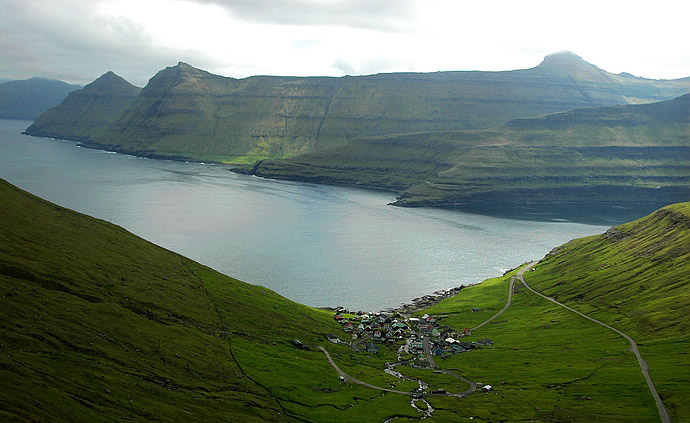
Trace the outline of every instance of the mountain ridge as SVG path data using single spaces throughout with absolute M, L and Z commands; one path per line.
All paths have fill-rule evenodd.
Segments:
M 674 97 L 690 90 L 690 81 L 676 80 L 661 81 L 610 74 L 570 53 L 547 56 L 542 64 L 530 69 L 497 72 L 461 71 L 426 73 L 393 73 L 362 76 L 328 77 L 296 77 L 256 76 L 240 79 L 228 78 L 197 69 L 183 62 L 162 70 L 151 79 L 140 95 L 116 121 L 100 130 L 100 135 L 84 140 L 86 145 L 146 156 L 161 156 L 220 162 L 249 163 L 261 158 L 285 158 L 344 145 L 358 137 L 445 130 L 487 129 L 510 120 L 577 108 L 607 105 L 650 102 Z
M 579 109 L 531 118 L 510 121 L 502 126 L 486 130 L 429 132 L 357 139 L 342 147 L 282 160 L 264 160 L 235 171 L 271 178 L 385 189 L 401 194 L 395 204 L 403 206 L 431 206 L 453 208 L 465 204 L 548 203 L 552 202 L 629 203 L 670 203 L 690 198 L 690 119 L 690 95 L 685 96 L 659 103 Z
M 38 77 L 34 77 L 26 80 L 14 80 L 0 83 L 0 118 L 13 119 L 23 119 L 27 120 L 34 119 L 51 108 L 59 105 L 70 92 L 82 88 L 81 86 L 67 83 L 63 81 Z

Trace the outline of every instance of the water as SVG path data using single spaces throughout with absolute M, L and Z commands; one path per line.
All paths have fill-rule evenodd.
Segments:
M 152 160 L 82 148 L 71 142 L 36 138 L 19 135 L 31 122 L 0 120 L 0 177 L 21 188 L 55 203 L 117 224 L 142 237 L 244 281 L 265 286 L 295 301 L 314 306 L 343 305 L 352 309 L 374 310 L 397 305 L 433 291 L 476 282 L 497 275 L 528 260 L 540 258 L 554 247 L 574 238 L 603 232 L 611 225 L 644 215 L 653 209 L 614 209 L 583 213 L 545 209 L 493 210 L 492 215 L 429 209 L 404 209 L 385 205 L 395 199 L 391 193 L 267 180 L 231 173 L 223 166 Z

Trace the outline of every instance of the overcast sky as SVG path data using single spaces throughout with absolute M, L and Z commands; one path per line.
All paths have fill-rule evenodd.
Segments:
M 0 0 L 0 78 L 24 79 L 35 75 L 84 84 L 111 70 L 141 87 L 159 70 L 181 61 L 224 76 L 243 77 L 260 74 L 281 75 L 352 75 L 399 71 L 477 70 L 510 70 L 537 66 L 546 54 L 564 50 L 572 51 L 601 68 L 614 73 L 625 72 L 650 78 L 677 78 L 690 76 L 689 20 L 690 2 L 657 0 L 653 1 L 565 1 L 355 0 Z

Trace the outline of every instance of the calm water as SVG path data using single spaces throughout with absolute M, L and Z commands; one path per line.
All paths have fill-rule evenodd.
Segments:
M 81 148 L 70 142 L 27 137 L 20 134 L 31 122 L 0 120 L 0 177 L 32 193 L 63 206 L 113 222 L 149 240 L 244 281 L 266 286 L 295 301 L 314 306 L 337 305 L 370 310 L 393 306 L 439 289 L 478 282 L 531 259 L 540 258 L 554 247 L 574 238 L 603 232 L 611 225 L 644 215 L 654 208 L 597 210 L 595 214 L 575 210 L 563 211 L 542 209 L 494 210 L 493 216 L 429 209 L 405 209 L 386 206 L 395 198 L 391 194 L 362 190 L 265 180 L 231 173 L 225 167 L 145 159 Z

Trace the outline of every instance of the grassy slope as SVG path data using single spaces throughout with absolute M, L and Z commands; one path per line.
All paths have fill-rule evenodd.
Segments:
M 690 202 L 667 207 L 639 220 L 613 228 L 603 235 L 575 240 L 554 250 L 525 278 L 533 287 L 577 309 L 627 332 L 638 342 L 642 354 L 650 366 L 650 373 L 674 422 L 690 419 L 690 407 L 687 402 L 690 367 L 688 325 L 690 289 Z M 473 334 L 478 338 L 488 337 L 495 341 L 495 346 L 485 351 L 454 357 L 443 362 L 443 367 L 458 367 L 467 377 L 493 384 L 505 380 L 498 396 L 481 399 L 470 397 L 468 406 L 475 412 L 481 411 L 495 419 L 507 417 L 512 421 L 536 411 L 544 420 L 567 421 L 658 421 L 656 410 L 633 355 L 627 351 L 628 343 L 611 332 L 565 311 L 523 289 L 517 289 L 512 307 L 496 321 Z M 503 306 L 507 293 L 509 277 L 503 277 L 464 289 L 459 295 L 424 311 L 447 317 L 446 322 L 456 328 L 471 327 L 491 316 Z M 471 313 L 472 307 L 479 307 L 481 312 Z
M 352 406 L 353 397 L 377 396 L 352 387 L 335 394 L 318 393 L 309 387 L 323 385 L 338 388 L 337 380 L 320 352 L 295 350 L 289 342 L 296 337 L 312 345 L 322 342 L 323 334 L 339 329 L 328 314 L 291 302 L 264 288 L 245 284 L 142 240 L 113 225 L 46 203 L 1 181 L 0 236 L 0 419 L 4 421 L 176 421 L 225 419 L 231 421 L 293 420 L 286 416 L 307 416 L 335 408 L 320 405 L 336 402 L 355 416 L 362 410 Z M 292 402 L 298 394 L 314 407 L 294 406 Z
M 536 287 L 577 309 L 609 322 L 627 332 L 638 341 L 642 353 L 650 365 L 652 376 L 662 397 L 673 416 L 690 417 L 690 405 L 685 401 L 690 374 L 690 338 L 688 334 L 690 327 L 690 283 L 690 203 L 681 203 L 664 208 L 645 218 L 613 228 L 604 235 L 571 242 L 551 253 L 531 276 Z
M 25 132 L 30 135 L 53 137 L 80 141 L 84 141 L 102 135 L 106 127 L 112 123 L 127 109 L 140 93 L 141 89 L 132 85 L 122 78 L 109 71 L 82 89 L 70 93 L 60 105 L 51 109 L 39 116 L 36 120 Z
M 510 202 L 567 202 L 588 200 L 592 202 L 666 202 L 681 201 L 687 198 L 690 173 L 690 94 L 673 100 L 654 104 L 581 109 L 537 118 L 516 120 L 492 130 L 406 134 L 356 140 L 342 147 L 285 160 L 266 160 L 258 163 L 249 171 L 261 176 L 318 182 L 384 188 L 403 193 L 398 205 L 431 205 L 448 207 L 465 202 L 503 203 Z
M 397 346 L 382 347 L 380 355 L 355 354 L 347 347 L 325 343 L 324 333 L 342 333 L 330 314 L 296 304 L 267 289 L 240 282 L 141 239 L 116 226 L 55 206 L 0 181 L 0 410 L 1 421 L 220 421 L 382 421 L 392 415 L 419 416 L 409 405 L 409 396 L 383 395 L 378 391 L 339 382 L 321 351 L 295 349 L 290 342 L 296 337 L 311 346 L 325 345 L 334 359 L 352 375 L 382 386 L 394 386 L 408 391 L 412 386 L 382 372 L 385 360 L 393 360 Z M 441 380 L 434 385 L 449 388 Z
M 101 136 L 91 138 L 92 145 L 137 154 L 244 163 L 257 158 L 287 158 L 344 144 L 353 138 L 411 132 L 485 128 L 492 127 L 514 118 L 533 116 L 580 107 L 648 102 L 671 98 L 690 90 L 690 80 L 658 81 L 608 73 L 571 54 L 557 54 L 546 58 L 542 64 L 532 69 L 501 72 L 461 72 L 405 73 L 336 78 L 320 77 L 274 77 L 260 76 L 243 79 L 226 78 L 197 69 L 183 63 L 164 69 L 153 77 L 129 110 Z

